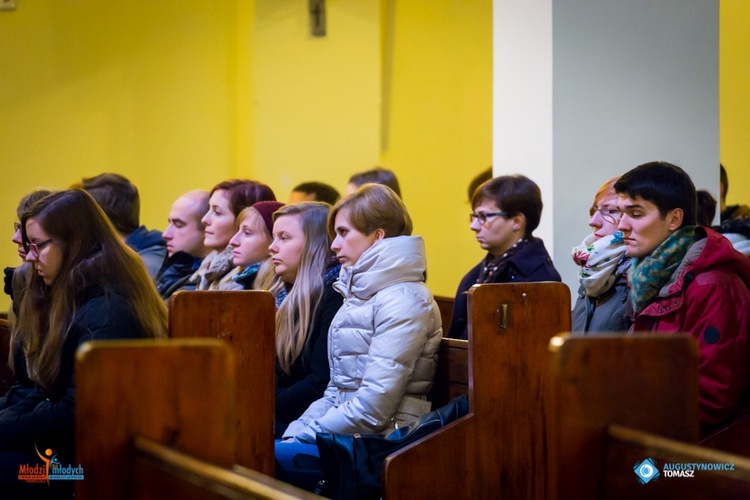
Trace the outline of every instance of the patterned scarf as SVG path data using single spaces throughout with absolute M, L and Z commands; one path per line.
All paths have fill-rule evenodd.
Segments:
M 631 288 L 631 296 L 634 310 L 637 314 L 645 309 L 659 293 L 662 288 L 669 280 L 684 258 L 689 248 L 695 241 L 695 226 L 684 226 L 676 231 L 663 242 L 649 255 L 644 258 L 633 258 L 631 268 L 629 272 L 629 280 Z
M 572 249 L 573 259 L 577 265 L 581 266 L 579 273 L 579 281 L 586 291 L 588 296 L 597 297 L 610 289 L 621 272 L 619 264 L 625 253 L 625 246 L 622 232 L 618 231 L 611 235 L 596 239 L 594 234 L 587 235 L 582 244 Z
M 257 263 L 249 266 L 232 277 L 233 281 L 246 287 L 254 280 L 261 266 L 261 263 Z
M 500 256 L 495 257 L 488 253 L 482 263 L 476 283 L 493 283 L 496 276 L 502 274 L 505 270 L 511 257 L 529 241 L 525 238 L 520 238 L 511 248 Z

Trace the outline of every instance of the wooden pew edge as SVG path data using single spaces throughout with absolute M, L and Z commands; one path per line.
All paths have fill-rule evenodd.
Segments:
M 610 424 L 607 429 L 607 437 L 616 441 L 653 451 L 655 455 L 674 457 L 674 461 L 691 462 L 735 463 L 734 471 L 717 470 L 711 472 L 734 479 L 750 482 L 750 458 L 738 455 L 727 453 L 693 444 L 677 441 L 650 433 L 629 428 L 615 424 Z
M 408 445 L 387 456 L 385 460 L 384 465 L 391 463 L 396 460 L 402 455 L 407 454 L 411 449 L 421 445 L 428 447 L 431 445 L 430 441 L 440 434 L 452 432 L 453 428 L 463 425 L 474 416 L 471 412 L 461 417 L 439 429 Z
M 464 435 L 474 415 L 470 412 L 440 429 L 401 449 L 387 456 L 384 461 L 382 468 L 382 482 L 383 498 L 400 498 L 399 485 L 393 483 L 394 474 L 390 471 L 397 473 L 403 468 L 414 467 L 411 459 L 415 453 L 435 457 L 439 456 L 445 460 L 435 460 L 436 463 L 454 462 L 466 466 L 466 444 L 465 437 L 454 444 L 457 448 L 451 449 L 443 445 L 443 438 L 449 439 L 453 435 Z M 462 448 L 464 452 L 461 456 L 456 456 L 456 451 Z M 432 468 L 430 472 L 445 473 L 450 471 L 436 471 Z
M 234 466 L 233 470 L 226 469 L 172 449 L 164 445 L 143 437 L 136 436 L 133 441 L 133 448 L 137 456 L 143 457 L 154 462 L 165 471 L 187 481 L 198 484 L 217 492 L 224 488 L 237 493 L 261 499 L 308 499 L 321 498 L 313 494 L 259 473 L 240 466 Z

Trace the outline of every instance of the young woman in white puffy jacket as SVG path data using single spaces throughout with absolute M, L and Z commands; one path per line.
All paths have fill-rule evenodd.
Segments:
M 424 283 L 426 264 L 424 243 L 421 237 L 411 236 L 412 222 L 403 202 L 390 188 L 376 184 L 366 184 L 336 204 L 329 215 L 329 231 L 334 239 L 332 247 L 342 267 L 335 289 L 344 296 L 345 302 L 332 321 L 327 340 L 331 379 L 323 397 L 312 404 L 299 419 L 291 423 L 276 446 L 277 474 L 283 480 L 311 489 L 322 476 L 322 472 L 301 466 L 294 458 L 298 453 L 317 455 L 315 437 L 318 432 L 352 433 L 388 432 L 417 418 L 431 409 L 426 397 L 433 381 L 442 333 L 440 313 L 431 293 Z

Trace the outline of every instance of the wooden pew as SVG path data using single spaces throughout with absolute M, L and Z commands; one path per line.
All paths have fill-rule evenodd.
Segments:
M 468 349 L 470 410 L 468 415 L 387 458 L 384 465 L 383 491 L 385 499 L 456 498 L 510 498 L 541 499 L 547 496 L 546 474 L 547 444 L 544 429 L 544 416 L 547 411 L 548 360 L 547 348 L 550 337 L 570 328 L 570 295 L 567 287 L 560 283 L 522 283 L 508 284 L 475 285 L 469 292 L 468 303 L 470 318 Z
M 134 472 L 135 498 L 161 500 L 167 498 L 192 499 L 199 500 L 228 498 L 232 499 L 245 498 L 277 500 L 294 499 L 313 500 L 321 497 L 259 473 L 236 465 L 230 469 L 212 464 L 148 439 L 137 437 L 134 441 Z
M 14 374 L 8 363 L 10 351 L 10 335 L 11 337 L 10 327 L 7 319 L 0 318 L 0 394 L 5 394 L 13 384 L 15 380 Z
M 232 345 L 237 355 L 237 437 L 236 463 L 247 468 L 272 476 L 274 471 L 275 347 L 275 303 L 271 294 L 263 291 L 182 291 L 172 295 L 169 311 L 169 324 L 170 338 L 210 337 L 224 339 Z
M 565 334 L 556 337 L 550 341 L 552 388 L 548 414 L 549 478 L 550 499 L 642 498 L 750 498 L 750 460 L 697 446 L 698 430 L 698 350 L 693 338 L 681 335 L 619 335 L 575 337 Z M 648 458 L 655 459 L 658 470 L 667 463 L 734 463 L 735 471 L 696 471 L 694 477 L 661 477 L 646 484 L 639 483 L 633 466 Z
M 750 456 L 750 401 L 747 397 L 741 402 L 736 414 L 730 421 L 722 425 L 704 432 L 701 437 L 700 445 L 705 447 L 712 448 L 726 452 Z
M 435 295 L 434 298 L 439 308 L 441 316 L 442 322 L 443 334 L 446 336 L 451 324 L 454 304 L 454 297 L 439 296 Z
M 454 398 L 462 394 L 469 394 L 468 378 L 468 340 L 443 338 L 438 357 L 438 364 L 432 389 L 428 395 L 428 400 L 432 402 L 432 408 L 435 409 L 446 404 Z
M 79 351 L 77 365 L 77 400 L 76 404 L 77 458 L 84 470 L 84 479 L 76 482 L 76 498 L 155 499 L 171 498 L 190 499 L 231 498 L 311 498 L 309 494 L 264 475 L 231 465 L 234 460 L 236 435 L 234 353 L 225 342 L 213 339 L 183 339 L 160 341 L 115 341 L 86 343 Z

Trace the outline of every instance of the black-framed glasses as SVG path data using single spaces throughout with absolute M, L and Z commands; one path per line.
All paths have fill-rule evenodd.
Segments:
M 498 216 L 507 217 L 508 213 L 504 211 L 495 212 L 487 213 L 484 212 L 472 213 L 469 214 L 469 219 L 471 223 L 477 218 L 481 224 L 485 224 L 489 218 Z
M 39 254 L 42 249 L 54 240 L 51 238 L 44 241 L 38 243 L 34 243 L 24 242 L 23 244 L 26 252 L 32 254 L 35 258 L 39 258 Z
M 16 232 L 20 231 L 21 227 L 21 223 L 19 222 L 13 222 L 14 232 Z
M 618 209 L 605 208 L 599 209 L 595 207 L 591 207 L 590 212 L 590 217 L 593 217 L 596 212 L 599 212 L 604 220 L 612 224 L 616 224 L 620 219 L 623 213 Z

